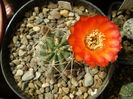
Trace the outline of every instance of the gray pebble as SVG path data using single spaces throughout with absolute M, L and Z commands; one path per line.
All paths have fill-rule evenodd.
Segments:
M 43 95 L 44 96 L 43 94 L 39 94 L 38 97 L 40 99 L 44 99 Z
M 15 75 L 16 76 L 22 76 L 23 75 L 23 71 L 19 69 L 19 71 L 18 69 Z
M 39 24 L 43 22 L 43 19 L 39 18 L 36 20 L 36 24 Z
M 33 77 L 34 79 L 33 69 L 31 69 L 25 73 L 24 74 L 22 77 L 22 81 L 27 81 L 32 79 Z
M 20 69 L 24 67 L 22 66 L 24 65 L 20 64 L 18 66 L 17 64 L 17 69 Z
M 78 83 L 75 78 L 72 78 L 71 81 L 72 85 L 76 87 L 77 85 L 78 87 Z
M 55 9 L 51 11 L 50 14 L 51 15 L 50 19 L 59 19 L 61 17 L 59 11 Z
M 50 93 L 45 93 L 45 99 L 54 99 L 54 95 Z
M 93 83 L 94 82 L 93 79 L 92 75 L 90 73 L 86 73 L 83 81 L 83 85 L 86 87 L 91 86 Z
M 24 55 L 26 52 L 22 50 L 19 50 L 19 55 L 20 57 L 24 56 Z
M 33 31 L 37 32 L 40 31 L 40 27 L 38 26 L 34 26 L 33 29 Z
M 72 10 L 72 8 L 70 2 L 64 1 L 58 1 L 59 8 L 61 9 Z

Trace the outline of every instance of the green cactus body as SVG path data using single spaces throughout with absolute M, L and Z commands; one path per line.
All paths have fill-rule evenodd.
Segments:
M 121 99 L 133 99 L 133 83 L 130 83 L 126 85 L 123 85 L 121 89 L 119 94 Z
M 128 19 L 124 24 L 123 27 L 124 33 L 125 31 L 124 35 L 129 39 L 133 39 L 133 18 Z
M 53 72 L 53 69 L 54 71 L 56 67 L 56 71 L 58 68 L 58 72 L 59 70 L 60 72 L 64 70 L 67 64 L 70 63 L 70 58 L 72 54 L 72 51 L 70 51 L 70 47 L 67 42 L 68 36 L 68 34 L 63 32 L 64 31 L 58 30 L 57 30 L 53 33 L 48 33 L 46 36 L 44 44 L 42 47 L 42 51 L 41 49 L 40 54 L 41 59 L 44 63 L 45 64 L 47 65 L 49 71 Z M 55 68 L 53 68 L 54 65 Z

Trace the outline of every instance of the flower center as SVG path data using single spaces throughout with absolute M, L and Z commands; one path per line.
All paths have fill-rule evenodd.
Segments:
M 86 36 L 85 40 L 85 44 L 87 47 L 88 48 L 91 50 L 95 50 L 95 49 L 103 47 L 104 43 L 103 45 L 103 41 L 105 40 L 105 35 L 104 34 L 100 32 L 96 29 L 97 30 L 93 30 L 91 34 L 90 32 L 90 34 Z

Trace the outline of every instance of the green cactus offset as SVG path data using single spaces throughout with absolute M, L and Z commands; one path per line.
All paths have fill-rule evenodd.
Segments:
M 124 35 L 129 39 L 133 39 L 133 18 L 128 19 L 124 24 L 123 27 Z
M 119 96 L 120 94 L 120 99 L 133 99 L 133 83 L 130 83 L 126 85 L 123 85 L 120 91 Z

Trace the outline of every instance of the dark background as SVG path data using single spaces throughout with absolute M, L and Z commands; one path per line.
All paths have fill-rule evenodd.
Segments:
M 14 92 L 8 87 L 7 83 L 6 83 L 1 71 L 1 67 L 0 69 L 0 99 L 4 98 L 5 99 L 12 99 L 10 98 L 17 99 L 21 99 L 17 96 L 16 96 Z M 109 8 L 113 2 L 123 2 L 123 0 L 86 0 L 89 1 L 96 5 L 97 6 L 107 15 L 108 13 Z M 14 11 L 18 11 L 16 10 L 19 9 L 22 5 L 28 1 L 29 0 L 6 0 L 11 3 L 12 3 L 13 7 L 14 7 Z M 100 95 L 98 99 L 106 99 L 108 98 L 103 98 L 103 94 Z

